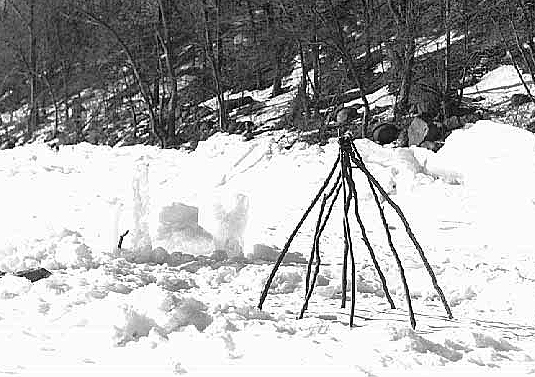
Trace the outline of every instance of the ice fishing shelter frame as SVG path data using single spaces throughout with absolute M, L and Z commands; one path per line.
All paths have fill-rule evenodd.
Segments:
M 315 230 L 312 248 L 308 262 L 305 283 L 305 299 L 298 318 L 303 318 L 315 286 L 321 263 L 319 244 L 321 235 L 328 221 L 335 203 L 341 190 L 343 196 L 344 214 L 343 219 L 344 239 L 342 281 L 342 299 L 341 308 L 345 308 L 347 299 L 348 267 L 351 266 L 351 305 L 349 326 L 353 326 L 354 321 L 356 286 L 355 263 L 349 219 L 349 211 L 352 199 L 354 203 L 354 213 L 361 232 L 364 243 L 369 253 L 382 285 L 383 292 L 392 309 L 396 307 L 390 295 L 385 277 L 382 271 L 366 233 L 366 229 L 359 212 L 357 191 L 353 177 L 352 170 L 357 169 L 366 176 L 378 210 L 386 235 L 387 241 L 397 265 L 403 286 L 412 328 L 415 329 L 416 323 L 408 286 L 403 265 L 392 240 L 392 236 L 377 191 L 394 210 L 404 225 L 407 234 L 418 252 L 449 318 L 453 318 L 450 308 L 421 246 L 417 240 L 404 214 L 366 167 L 362 158 L 352 141 L 351 135 L 347 134 L 339 138 L 339 154 L 328 176 L 286 242 L 262 291 L 258 308 L 262 308 L 273 280 L 292 242 L 300 228 L 329 185 L 338 167 L 339 171 L 333 184 L 328 193 L 323 195 Z M 314 272 L 311 270 L 315 260 Z M 326 210 L 329 199 L 330 203 Z

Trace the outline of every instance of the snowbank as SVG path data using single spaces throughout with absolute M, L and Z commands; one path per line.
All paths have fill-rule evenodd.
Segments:
M 485 105 L 496 105 L 508 100 L 514 94 L 520 93 L 525 94 L 525 89 L 514 66 L 510 65 L 503 65 L 485 74 L 478 83 L 470 87 L 464 88 L 464 95 L 471 97 L 476 97 L 483 96 Z M 523 74 L 523 79 L 533 91 L 533 85 L 529 74 Z
M 492 245 L 506 247 L 512 243 L 531 249 L 533 242 L 531 235 L 531 225 L 535 220 L 535 136 L 530 132 L 511 126 L 490 121 L 480 121 L 468 129 L 455 130 L 447 140 L 444 146 L 438 153 L 427 158 L 426 169 L 429 173 L 443 178 L 450 183 L 461 183 L 470 190 L 477 215 L 480 234 Z

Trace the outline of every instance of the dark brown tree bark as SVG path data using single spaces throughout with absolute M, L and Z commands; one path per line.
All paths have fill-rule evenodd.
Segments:
M 350 82 L 359 89 L 360 97 L 363 102 L 364 108 L 364 116 L 362 122 L 361 137 L 366 139 L 370 118 L 370 108 L 362 78 L 351 55 L 345 42 L 344 33 L 342 26 L 335 14 L 332 0 L 329 0 L 330 11 L 335 24 L 335 45 L 341 57 L 346 70 L 347 77 Z
M 315 116 L 320 116 L 319 105 L 321 93 L 321 72 L 320 49 L 320 45 L 318 35 L 318 27 L 319 22 L 317 12 L 317 0 L 316 0 L 313 18 L 312 52 L 312 64 L 314 72 L 313 79 L 313 93 Z
M 170 94 L 168 105 L 166 110 L 167 114 L 167 118 L 165 119 L 166 125 L 168 143 L 172 145 L 175 143 L 176 131 L 176 121 L 175 117 L 178 100 L 178 94 L 177 81 L 173 66 L 174 58 L 174 53 L 169 34 L 169 24 L 168 17 L 170 5 L 168 0 L 158 0 L 159 5 L 160 23 L 160 29 L 162 30 L 157 33 L 164 53 L 167 73 L 167 76 L 169 80 Z M 160 111 L 161 112 L 165 111 L 161 106 Z
M 448 110 L 448 103 L 450 100 L 449 96 L 450 94 L 450 73 L 449 75 L 450 67 L 450 57 L 451 35 L 450 17 L 451 5 L 450 0 L 444 0 L 444 28 L 446 36 L 446 42 L 444 60 L 444 82 L 442 104 L 443 121 L 449 117 Z
M 395 57 L 394 62 L 401 73 L 401 77 L 394 112 L 395 119 L 397 120 L 409 110 L 409 98 L 412 87 L 413 75 L 414 57 L 416 48 L 414 27 L 416 22 L 414 12 L 417 7 L 413 0 L 402 0 L 396 3 L 392 0 L 388 0 L 388 4 L 390 12 L 394 19 L 396 26 L 396 32 L 395 41 L 398 48 L 401 48 L 401 53 L 392 50 L 393 57 Z
M 211 67 L 213 79 L 215 84 L 216 96 L 218 104 L 218 122 L 220 131 L 226 131 L 228 122 L 224 96 L 224 90 L 222 80 L 221 60 L 218 51 L 214 51 L 213 44 L 214 44 L 210 34 L 208 6 L 206 0 L 203 0 L 204 32 L 204 42 L 205 54 Z M 217 10 L 218 16 L 216 20 L 216 29 L 217 33 L 215 38 L 219 50 L 222 48 L 218 45 L 221 43 L 221 38 L 219 30 L 219 9 Z M 217 8 L 221 7 L 219 0 L 217 3 Z
M 28 4 L 29 6 L 29 24 L 28 22 L 30 44 L 29 53 L 29 63 L 31 71 L 30 74 L 30 115 L 25 137 L 29 138 L 33 132 L 37 129 L 37 114 L 38 110 L 37 103 L 37 49 L 35 14 L 35 0 L 29 0 Z

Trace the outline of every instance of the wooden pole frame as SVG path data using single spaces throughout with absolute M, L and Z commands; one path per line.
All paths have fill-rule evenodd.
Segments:
M 365 175 L 367 179 L 384 228 L 387 241 L 398 268 L 403 287 L 408 308 L 410 322 L 413 330 L 416 326 L 416 322 L 407 281 L 401 259 L 394 245 L 385 214 L 379 198 L 378 192 L 394 210 L 404 225 L 406 232 L 418 252 L 449 318 L 453 318 L 452 312 L 421 246 L 417 240 L 405 216 L 399 207 L 389 196 L 365 165 L 364 161 L 352 141 L 351 135 L 345 135 L 339 138 L 339 154 L 328 176 L 287 241 L 262 291 L 258 307 L 261 310 L 274 277 L 299 229 L 318 201 L 321 195 L 328 187 L 339 165 L 340 170 L 334 183 L 323 197 L 316 225 L 313 244 L 307 266 L 305 299 L 298 318 L 301 319 L 308 308 L 309 302 L 314 290 L 321 265 L 320 241 L 321 235 L 330 217 L 334 205 L 341 190 L 343 195 L 344 215 L 343 219 L 344 239 L 342 281 L 342 298 L 341 307 L 345 308 L 347 297 L 348 272 L 350 271 L 351 283 L 351 303 L 349 324 L 351 328 L 354 324 L 356 286 L 355 261 L 350 229 L 349 212 L 352 199 L 354 202 L 355 217 L 360 228 L 363 240 L 373 262 L 374 267 L 380 279 L 385 296 L 391 307 L 396 308 L 390 295 L 386 280 L 366 233 L 365 226 L 359 211 L 357 192 L 351 169 L 357 169 Z M 328 207 L 326 203 L 333 197 Z M 313 272 L 312 270 L 315 260 L 315 267 Z

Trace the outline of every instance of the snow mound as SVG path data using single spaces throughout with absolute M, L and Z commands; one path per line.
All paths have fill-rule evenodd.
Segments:
M 237 318 L 241 320 L 267 320 L 271 321 L 275 320 L 273 316 L 267 312 L 259 309 L 255 306 L 251 305 L 235 305 L 225 304 L 215 309 L 218 313 L 226 315 L 233 314 L 238 316 Z M 230 329 L 236 328 L 235 324 L 231 322 L 231 324 L 224 322 L 226 327 Z
M 0 299 L 10 299 L 24 294 L 30 291 L 32 287 L 31 282 L 27 279 L 23 277 L 17 277 L 9 274 L 0 278 Z
M 82 267 L 91 268 L 95 266 L 93 259 L 92 253 L 89 247 L 83 243 L 80 235 L 76 233 L 73 233 L 61 238 L 61 239 L 55 247 L 55 254 L 54 259 L 56 263 L 56 268 Z
M 276 274 L 271 285 L 269 293 L 284 294 L 293 293 L 300 285 L 303 279 L 300 273 L 296 271 L 281 271 Z
M 272 269 L 272 266 L 261 266 L 261 269 L 254 265 L 247 265 L 241 269 L 233 279 L 231 284 L 234 288 L 243 292 L 244 290 L 258 292 L 262 290 Z M 270 293 L 274 293 L 285 294 L 294 292 L 298 288 L 300 287 L 303 279 L 302 274 L 302 268 L 300 268 L 289 266 L 281 266 L 275 276 L 270 287 Z
M 463 358 L 463 354 L 453 349 L 431 341 L 418 334 L 413 330 L 409 328 L 404 328 L 400 329 L 397 329 L 393 332 L 391 340 L 404 344 L 404 351 L 414 351 L 423 354 L 430 353 L 454 362 L 461 360 Z
M 509 125 L 488 121 L 479 121 L 470 128 L 456 130 L 448 137 L 444 146 L 435 154 L 427 158 L 426 168 L 428 172 L 439 176 L 451 182 L 457 182 L 470 185 L 486 185 L 491 183 L 498 184 L 506 180 L 500 175 L 505 173 L 507 178 L 514 178 L 513 182 L 507 183 L 517 188 L 523 189 L 525 185 L 529 185 L 529 190 L 533 187 L 534 181 L 530 175 L 535 172 L 535 135 L 527 131 Z
M 112 339 L 115 345 L 119 346 L 123 346 L 130 341 L 137 341 L 140 337 L 148 335 L 151 329 L 153 329 L 156 325 L 155 321 L 148 317 L 135 311 L 132 307 L 127 306 L 123 306 L 119 312 L 119 316 L 115 319 L 121 324 L 114 326 L 114 332 L 112 336 Z
M 518 351 L 521 349 L 510 344 L 507 340 L 503 339 L 496 340 L 492 336 L 479 333 L 472 333 L 475 342 L 475 346 L 479 348 L 491 348 L 495 350 L 501 352 L 514 351 Z
M 13 272 L 40 267 L 41 266 L 47 269 L 83 268 L 88 269 L 96 267 L 100 264 L 100 258 L 95 257 L 91 249 L 85 242 L 84 237 L 78 232 L 67 229 L 63 229 L 57 233 L 53 233 L 46 239 L 29 239 L 16 245 L 5 245 L 0 248 L 0 270 Z
M 122 346 L 131 341 L 136 341 L 140 338 L 148 336 L 151 330 L 155 331 L 164 336 L 188 326 L 194 326 L 198 331 L 202 331 L 212 323 L 212 317 L 207 312 L 207 306 L 201 302 L 191 297 L 181 297 L 163 289 L 155 284 L 151 284 L 135 289 L 130 294 L 124 295 L 111 293 L 101 300 L 97 300 L 69 313 L 70 318 L 77 323 L 80 331 L 90 331 L 101 343 L 106 338 L 117 346 Z
M 474 214 L 478 219 L 478 235 L 484 238 L 489 246 L 505 248 L 513 239 L 517 246 L 528 247 L 532 246 L 531 225 L 535 220 L 535 135 L 527 131 L 509 125 L 488 121 L 478 121 L 475 125 L 467 129 L 455 130 L 447 139 L 443 148 L 436 154 L 427 158 L 426 168 L 429 173 L 442 178 L 451 183 L 461 183 L 471 192 Z M 510 192 L 515 194 L 505 195 Z

